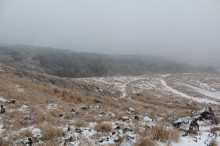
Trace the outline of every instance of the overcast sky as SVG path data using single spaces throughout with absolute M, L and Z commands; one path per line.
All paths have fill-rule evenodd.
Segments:
M 191 63 L 206 63 L 220 64 L 220 0 L 0 0 L 0 43 L 25 44 L 41 46 L 47 46 L 61 48 L 72 49 L 76 51 L 96 52 L 100 53 L 156 55 L 167 57 L 174 59 L 183 59 Z

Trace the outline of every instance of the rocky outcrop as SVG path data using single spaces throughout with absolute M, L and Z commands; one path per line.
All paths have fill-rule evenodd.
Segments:
M 198 125 L 197 121 L 202 121 L 209 124 L 218 124 L 218 122 L 216 118 L 215 117 L 214 112 L 213 112 L 211 107 L 206 107 L 202 108 L 202 109 L 198 111 L 196 115 L 192 117 L 186 116 L 188 117 L 179 117 L 173 120 L 172 125 L 173 123 L 173 126 L 182 130 L 184 130 L 190 132 L 194 132 L 199 131 L 199 123 Z
M 212 124 L 216 124 L 217 126 L 218 122 L 213 111 L 211 107 L 205 107 L 203 108 L 199 111 L 197 113 L 195 117 L 194 115 L 194 119 L 201 121 L 204 121 L 205 123 Z
M 199 126 L 196 120 L 190 117 L 180 117 L 178 118 L 177 118 L 172 122 L 173 126 L 182 130 L 184 130 L 192 132 L 199 131 Z

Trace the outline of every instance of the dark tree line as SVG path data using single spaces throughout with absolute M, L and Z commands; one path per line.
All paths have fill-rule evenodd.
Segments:
M 126 75 L 137 75 L 157 73 L 172 73 L 195 72 L 199 72 L 216 73 L 215 68 L 211 67 L 198 66 L 194 66 L 187 64 L 170 61 L 163 59 L 150 56 L 120 55 L 108 55 L 92 53 L 81 53 L 68 50 L 55 49 L 51 48 L 44 48 L 29 46 L 0 46 L 0 63 L 13 66 L 18 68 L 40 72 L 43 72 L 52 75 L 63 77 L 86 77 L 103 76 Z

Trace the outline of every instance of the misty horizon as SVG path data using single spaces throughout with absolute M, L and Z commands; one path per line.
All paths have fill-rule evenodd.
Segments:
M 34 46 L 48 47 L 64 49 L 68 49 L 80 52 L 89 52 L 105 54 L 123 54 L 134 55 L 159 56 L 173 60 L 186 62 L 192 64 L 202 64 L 216 66 L 220 67 L 220 8 L 220 3 L 216 0 L 204 1 L 206 0 L 182 1 L 140 1 L 132 1 L 128 0 L 114 1 L 65 1 L 51 0 L 27 1 L 21 0 L 17 1 L 9 0 L 2 0 L 0 3 L 0 43 L 13 44 L 26 44 Z

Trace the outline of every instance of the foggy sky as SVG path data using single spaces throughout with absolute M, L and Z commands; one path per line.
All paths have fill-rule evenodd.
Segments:
M 176 59 L 190 63 L 215 65 L 220 63 L 220 0 L 0 0 L 0 43 L 19 44 L 23 44 L 70 49 L 77 51 L 93 52 L 115 54 L 130 54 L 153 55 L 167 57 L 174 60 Z

